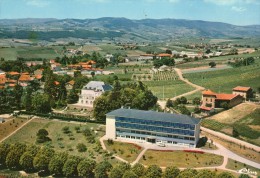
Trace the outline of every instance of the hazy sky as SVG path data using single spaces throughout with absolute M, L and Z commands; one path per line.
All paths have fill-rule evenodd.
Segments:
M 106 17 L 123 17 L 133 19 L 156 18 L 154 19 L 166 18 L 185 19 L 214 21 L 225 22 L 238 25 L 243 25 L 260 24 L 260 0 L 0 0 L 0 19 L 23 18 L 57 18 L 61 19 L 66 18 L 76 18 L 80 19 Z

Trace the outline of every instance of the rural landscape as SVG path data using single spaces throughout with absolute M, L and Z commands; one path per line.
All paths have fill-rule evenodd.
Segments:
M 77 177 L 100 178 L 260 178 L 260 20 L 255 8 L 259 8 L 260 4 L 256 1 L 197 0 L 193 2 L 145 0 L 139 1 L 113 2 L 109 0 L 97 0 L 85 1 L 69 0 L 64 2 L 64 6 L 53 0 L 2 0 L 0 4 L 0 29 L 0 178 L 29 177 Z M 223 21 L 204 18 L 206 12 L 197 18 L 185 21 L 186 15 L 182 11 L 179 19 L 173 18 L 168 7 L 178 7 L 193 8 L 197 13 L 194 2 L 209 8 L 227 7 L 237 12 L 239 17 L 234 17 L 234 23 L 223 17 Z M 165 9 L 164 16 L 150 16 L 144 9 L 139 18 L 128 12 L 137 4 L 152 11 L 157 6 Z M 85 8 L 94 14 L 92 6 L 96 8 L 98 16 L 76 16 L 78 11 L 84 14 Z M 32 11 L 19 16 L 18 5 Z M 252 8 L 251 21 L 246 22 L 247 15 L 242 18 L 242 13 L 247 12 Z M 122 9 L 114 16 L 111 10 L 115 6 Z M 65 13 L 71 4 L 71 15 Z M 42 13 L 48 7 L 50 14 Z M 59 7 L 57 12 L 52 11 L 55 6 Z M 248 7 L 238 9 L 238 5 Z M 12 6 L 17 12 L 10 10 Z

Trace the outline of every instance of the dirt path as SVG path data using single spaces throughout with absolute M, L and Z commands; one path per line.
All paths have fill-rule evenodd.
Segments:
M 33 120 L 35 119 L 33 118 L 31 119 L 26 122 L 20 127 L 16 130 L 1 140 L 0 139 L 0 143 L 4 141 L 13 135 L 18 131 L 23 128 L 23 127 L 29 123 Z

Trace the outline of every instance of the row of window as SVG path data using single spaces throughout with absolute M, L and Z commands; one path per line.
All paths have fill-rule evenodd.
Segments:
M 138 130 L 150 131 L 157 132 L 169 133 L 173 134 L 184 135 L 194 136 L 194 131 L 188 130 L 184 130 L 172 128 L 156 127 L 157 126 L 144 125 L 128 123 L 124 123 L 116 122 L 116 124 L 115 124 L 118 129 L 118 127 L 122 128 L 126 128 Z
M 149 125 L 159 126 L 168 127 L 180 128 L 193 130 L 195 129 L 195 125 L 186 124 L 178 123 L 165 122 L 161 121 L 145 120 L 132 118 L 116 117 L 116 121 L 122 122 L 133 123 Z
M 85 102 L 85 104 L 93 104 L 93 101 L 90 101 L 90 103 L 87 99 Z M 81 100 L 81 103 L 84 104 L 84 100 Z
M 193 141 L 196 139 L 193 137 L 187 137 L 175 135 L 164 135 L 156 133 L 146 132 L 142 132 L 141 135 L 145 135 L 150 136 L 170 138 L 184 140 L 188 140 Z M 130 132 L 127 132 L 120 129 L 117 129 L 116 134 L 117 135 L 126 135 L 130 133 Z M 139 134 L 132 131 L 131 132 L 132 133 Z

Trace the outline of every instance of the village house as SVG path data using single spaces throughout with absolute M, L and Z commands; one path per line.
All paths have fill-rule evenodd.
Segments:
M 201 110 L 203 111 L 210 112 L 216 108 L 221 108 L 223 107 L 222 103 L 227 103 L 228 107 L 230 108 L 235 106 L 243 102 L 243 97 L 239 95 L 235 94 L 234 94 L 216 93 L 210 90 L 206 90 L 202 92 L 202 103 L 200 107 Z
M 172 57 L 172 54 L 164 53 L 163 53 L 156 55 L 157 60 L 158 59 L 161 59 L 163 57 Z
M 250 87 L 236 86 L 238 87 L 233 88 L 233 92 L 232 92 L 233 94 L 242 96 L 243 98 L 247 100 L 248 98 L 252 98 L 253 96 L 253 89 Z
M 24 87 L 28 86 L 29 82 L 35 79 L 33 78 L 35 77 L 31 77 L 31 76 L 27 74 L 22 74 L 19 78 L 18 80 L 18 84 L 22 86 L 23 87 Z
M 152 60 L 153 60 L 153 59 L 155 55 L 153 54 L 141 54 L 138 59 L 138 61 Z
M 105 82 L 95 81 L 91 81 L 86 85 L 85 85 L 81 91 L 81 93 L 79 97 L 79 100 L 77 104 L 72 104 L 68 106 L 69 108 L 74 109 L 84 109 L 82 110 L 88 109 L 92 109 L 95 99 L 101 95 L 106 91 L 108 91 L 112 90 L 112 86 L 104 83 Z
M 61 69 L 61 64 L 56 62 L 54 61 L 56 60 L 50 60 L 51 68 L 51 70 L 56 71 L 60 71 Z
M 0 70 L 0 77 L 2 75 L 6 75 L 6 73 L 4 71 Z

